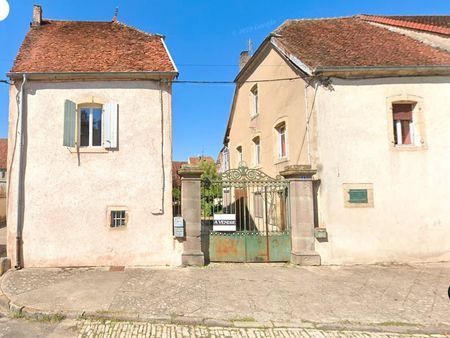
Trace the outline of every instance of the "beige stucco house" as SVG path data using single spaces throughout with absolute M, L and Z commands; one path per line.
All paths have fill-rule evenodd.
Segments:
M 241 56 L 242 68 L 236 79 L 236 89 L 224 141 L 225 167 L 236 168 L 242 160 L 250 167 L 259 168 L 274 177 L 289 165 L 309 165 L 314 169 L 315 227 L 323 236 L 325 230 L 328 237 L 315 240 L 315 250 L 321 256 L 322 264 L 341 264 L 387 262 L 425 262 L 450 260 L 450 212 L 447 205 L 450 200 L 450 70 L 450 17 L 390 17 L 357 16 L 353 17 L 311 20 L 288 20 L 268 36 L 249 60 L 245 51 Z
M 42 8 L 35 5 L 32 23 L 9 74 L 12 83 L 10 91 L 8 167 L 12 171 L 8 189 L 8 253 L 13 266 L 38 267 L 71 266 L 178 265 L 181 261 L 181 244 L 174 239 L 172 233 L 171 186 L 171 82 L 179 73 L 166 47 L 163 36 L 143 32 L 118 22 L 116 18 L 109 22 L 60 21 L 42 19 Z

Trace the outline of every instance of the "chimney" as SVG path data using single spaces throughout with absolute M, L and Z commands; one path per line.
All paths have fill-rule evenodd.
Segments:
M 240 70 L 242 70 L 250 58 L 249 52 L 247 51 L 242 51 L 240 54 Z
M 42 20 L 42 7 L 39 5 L 34 5 L 33 10 L 33 16 L 31 25 L 34 27 L 38 27 L 41 26 Z

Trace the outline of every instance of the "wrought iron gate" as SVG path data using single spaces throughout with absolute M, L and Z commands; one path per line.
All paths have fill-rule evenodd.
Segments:
M 216 179 L 202 179 L 202 214 L 203 226 L 209 241 L 209 260 L 213 262 L 281 262 L 290 260 L 291 244 L 289 209 L 289 183 L 281 177 L 273 178 L 259 170 L 247 168 L 244 164 L 237 169 L 232 169 L 223 173 Z M 214 215 L 220 214 L 235 215 L 236 227 L 235 231 L 214 231 L 213 226 Z

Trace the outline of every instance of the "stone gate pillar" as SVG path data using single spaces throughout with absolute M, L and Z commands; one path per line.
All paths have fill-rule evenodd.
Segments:
M 313 184 L 312 177 L 316 172 L 310 165 L 292 165 L 285 168 L 280 174 L 290 182 L 289 194 L 290 192 L 290 211 L 291 229 L 292 243 L 291 262 L 300 265 L 321 265 L 321 260 L 320 255 L 315 252 L 314 221 L 314 207 Z
M 185 225 L 185 240 L 183 244 L 182 265 L 187 266 L 204 266 L 204 255 L 201 249 L 201 176 L 203 171 L 199 166 L 183 165 L 178 171 L 178 173 L 181 177 L 181 212 Z

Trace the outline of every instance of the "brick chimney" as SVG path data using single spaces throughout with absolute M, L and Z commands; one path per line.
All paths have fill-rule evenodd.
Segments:
M 250 58 L 249 52 L 247 51 L 242 51 L 240 54 L 240 70 L 244 69 L 243 68 L 246 64 Z
M 41 25 L 42 21 L 42 7 L 39 5 L 34 5 L 33 10 L 33 16 L 31 26 L 35 27 L 39 27 Z

